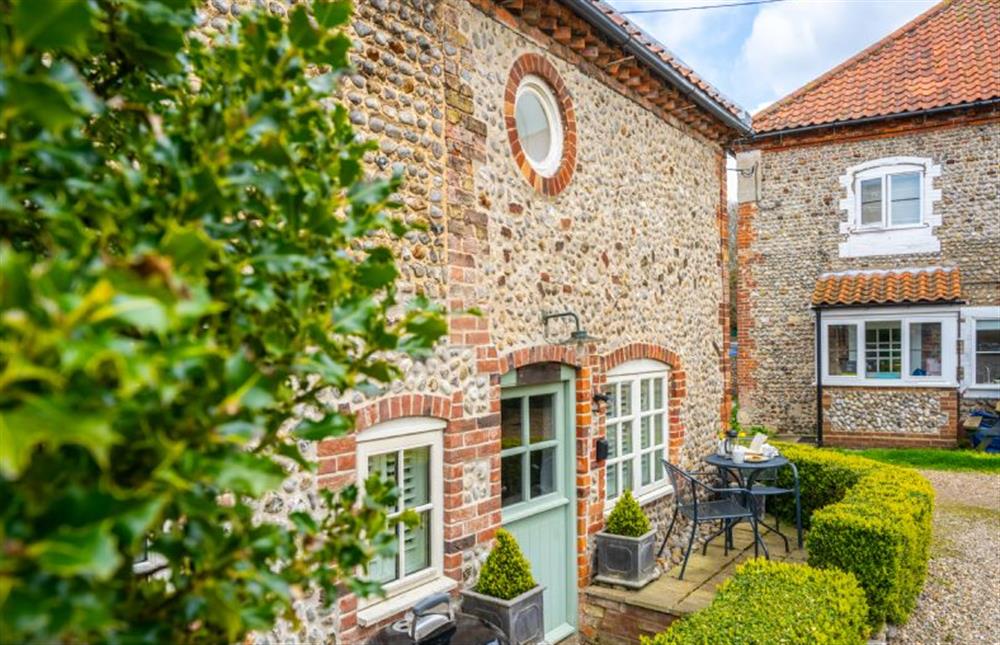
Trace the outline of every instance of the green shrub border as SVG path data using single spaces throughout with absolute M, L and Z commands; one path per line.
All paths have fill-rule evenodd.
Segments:
M 915 470 L 883 464 L 866 458 L 842 454 L 804 445 L 781 444 L 782 453 L 796 464 L 799 471 L 804 525 L 811 527 L 806 540 L 809 565 L 821 568 L 836 568 L 853 573 L 865 591 L 868 602 L 870 627 L 877 628 L 886 621 L 902 625 L 912 611 L 925 579 L 928 567 L 934 494 L 931 484 Z M 793 506 L 786 500 L 776 500 L 771 509 L 781 515 L 792 518 Z M 780 483 L 791 484 L 790 473 L 783 473 Z
M 668 630 L 651 638 L 641 638 L 642 645 L 669 645 L 710 644 L 745 645 L 800 644 L 859 645 L 866 642 L 868 609 L 864 592 L 852 574 L 832 569 L 824 570 L 802 565 L 754 559 L 739 565 L 734 575 L 720 586 L 716 597 L 708 607 L 672 624 Z

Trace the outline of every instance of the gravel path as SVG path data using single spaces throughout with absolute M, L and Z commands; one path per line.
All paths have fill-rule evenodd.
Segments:
M 976 643 L 1000 645 L 1000 475 L 930 471 L 921 471 L 932 483 L 937 493 L 933 523 L 933 538 L 928 577 L 916 607 L 907 624 L 897 630 L 890 630 L 887 641 L 893 645 L 956 643 L 960 645 Z

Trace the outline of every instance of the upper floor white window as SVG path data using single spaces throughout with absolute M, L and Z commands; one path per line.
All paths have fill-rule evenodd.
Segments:
M 390 517 L 396 517 L 406 509 L 414 510 L 421 520 L 418 526 L 409 529 L 401 523 L 396 526 L 395 554 L 376 557 L 369 565 L 369 577 L 383 584 L 386 594 L 391 597 L 442 575 L 443 551 L 443 432 L 445 422 L 424 416 L 393 420 L 372 427 L 357 435 L 357 474 L 360 485 L 372 474 L 377 474 L 383 479 L 395 482 L 400 492 L 397 508 L 390 510 Z
M 667 458 L 668 436 L 668 391 L 669 373 L 666 365 L 652 360 L 639 360 L 623 364 L 609 372 L 605 393 L 609 396 L 606 413 L 606 433 L 609 446 L 609 454 L 606 464 L 606 510 L 610 510 L 615 499 L 625 490 L 632 490 L 641 503 L 669 491 L 667 476 L 661 460 Z
M 920 224 L 922 219 L 921 200 L 921 191 L 922 173 L 908 171 L 882 174 L 878 176 L 865 178 L 858 176 L 859 188 L 857 192 L 859 201 L 860 225 L 864 227 L 878 227 L 883 228 L 916 225 Z
M 934 179 L 940 175 L 940 165 L 934 165 L 930 158 L 891 157 L 868 161 L 849 168 L 840 180 L 846 191 L 846 197 L 840 201 L 840 207 L 847 212 L 847 220 L 841 223 L 840 232 L 848 237 L 840 245 L 840 256 L 848 257 L 938 252 L 941 246 L 933 229 L 941 223 L 941 215 L 935 212 L 934 205 L 941 197 L 941 191 L 934 188 Z

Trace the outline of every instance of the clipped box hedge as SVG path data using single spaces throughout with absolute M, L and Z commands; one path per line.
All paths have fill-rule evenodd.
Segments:
M 650 638 L 642 638 L 643 645 L 746 645 L 801 644 L 855 645 L 866 643 L 868 609 L 864 593 L 853 575 L 842 571 L 816 569 L 806 565 L 774 562 L 756 558 L 737 567 L 735 575 L 721 585 L 713 602 L 706 608 L 672 624 L 668 630 Z
M 810 565 L 822 568 L 836 568 L 853 573 L 865 591 L 869 608 L 869 624 L 875 629 L 886 621 L 898 624 L 904 623 L 913 608 L 926 576 L 931 535 L 931 519 L 934 493 L 930 483 L 915 470 L 888 465 L 864 458 L 831 452 L 804 445 L 781 445 L 782 453 L 796 464 L 799 471 L 804 525 L 811 527 L 806 540 Z M 773 511 L 790 519 L 793 508 L 787 498 L 770 505 Z M 786 484 L 791 484 L 790 470 L 781 474 Z

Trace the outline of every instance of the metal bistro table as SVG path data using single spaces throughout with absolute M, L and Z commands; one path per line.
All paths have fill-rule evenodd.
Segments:
M 740 487 L 752 491 L 756 480 L 762 474 L 769 470 L 790 467 L 793 473 L 794 483 L 794 489 L 783 489 L 772 486 L 759 486 L 760 497 L 791 492 L 795 495 L 797 542 L 799 549 L 803 546 L 799 481 L 797 469 L 794 463 L 780 455 L 764 461 L 737 463 L 730 458 L 715 454 L 705 457 L 705 462 L 725 472 L 734 474 L 736 480 Z M 758 521 L 762 526 L 776 533 L 784 539 L 787 549 L 787 539 L 779 529 L 768 525 L 759 519 Z M 731 533 L 727 531 L 727 539 L 731 542 Z

